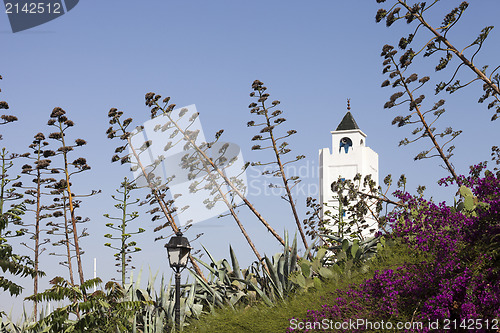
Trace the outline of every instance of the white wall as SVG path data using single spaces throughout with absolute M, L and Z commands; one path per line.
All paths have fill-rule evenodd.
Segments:
M 332 131 L 332 152 L 328 148 L 324 148 L 319 151 L 320 181 L 320 203 L 324 210 L 330 210 L 334 216 L 338 213 L 339 202 L 333 197 L 334 193 L 331 190 L 331 183 L 341 178 L 350 179 L 352 180 L 357 173 L 361 173 L 362 179 L 367 175 L 371 174 L 372 178 L 378 187 L 378 154 L 366 146 L 366 135 L 359 129 L 352 130 Z M 378 229 L 375 220 L 369 216 L 364 217 L 369 224 L 369 228 L 363 230 L 362 235 L 365 239 L 374 236 L 369 230 L 373 228 Z M 352 142 L 352 147 L 349 148 L 346 154 L 344 148 L 340 149 L 340 140 L 345 137 L 349 138 Z M 332 225 L 332 231 L 338 232 L 338 226 Z M 325 208 L 324 203 L 335 208 Z

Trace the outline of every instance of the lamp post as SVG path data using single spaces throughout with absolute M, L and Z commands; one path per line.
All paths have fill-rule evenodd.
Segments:
M 180 332 L 180 283 L 181 271 L 186 267 L 190 251 L 192 249 L 187 238 L 183 236 L 182 232 L 178 231 L 175 236 L 173 236 L 165 246 L 166 247 L 169 260 L 170 267 L 175 271 L 175 282 L 176 286 L 175 299 L 175 325 Z

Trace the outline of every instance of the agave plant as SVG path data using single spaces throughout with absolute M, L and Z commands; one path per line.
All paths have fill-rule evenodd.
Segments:
M 357 239 L 352 241 L 348 239 L 344 239 L 329 235 L 324 235 L 324 237 L 339 245 L 328 246 L 328 250 L 335 254 L 332 258 L 334 262 L 338 263 L 342 261 L 352 260 L 354 264 L 365 262 L 375 256 L 377 252 L 381 250 L 385 244 L 385 236 L 379 236 L 362 241 Z
M 211 261 L 210 265 L 197 259 L 210 273 L 208 282 L 203 281 L 192 272 L 201 289 L 201 295 L 197 290 L 195 297 L 200 299 L 205 306 L 211 311 L 216 307 L 228 306 L 233 308 L 237 306 L 247 306 L 257 301 L 261 301 L 269 306 L 273 306 L 278 302 L 285 299 L 292 294 L 297 287 L 290 279 L 290 274 L 298 269 L 297 242 L 296 235 L 290 248 L 288 233 L 285 233 L 284 242 L 284 252 L 275 254 L 271 259 L 265 255 L 263 262 L 254 262 L 249 268 L 241 269 L 232 247 L 230 245 L 230 257 L 231 263 L 225 259 L 216 261 L 210 253 L 204 248 Z M 305 256 L 311 252 L 312 244 L 306 251 Z
M 298 286 L 301 291 L 306 291 L 310 288 L 319 288 L 325 281 L 342 277 L 349 279 L 355 271 L 367 272 L 368 267 L 366 263 L 382 250 L 386 243 L 384 236 L 379 236 L 365 241 L 344 239 L 329 235 L 321 235 L 322 239 L 327 239 L 338 245 L 328 246 L 323 247 L 318 250 L 313 260 L 308 260 L 304 257 L 298 263 L 299 269 L 291 274 L 290 281 Z
M 298 269 L 297 262 L 297 241 L 295 235 L 291 248 L 289 248 L 289 240 L 288 233 L 285 231 L 285 241 L 284 252 L 275 254 L 272 258 L 272 262 L 267 256 L 265 258 L 267 266 L 270 270 L 265 272 L 268 276 L 270 281 L 269 286 L 271 286 L 273 293 L 269 296 L 273 296 L 273 300 L 283 300 L 293 293 L 296 288 L 295 284 L 290 279 L 290 274 Z M 311 250 L 312 246 L 309 246 L 303 257 L 307 258 Z
M 198 283 L 199 287 L 195 297 L 203 301 L 203 305 L 211 311 L 216 307 L 222 307 L 226 306 L 233 307 L 238 304 L 249 304 L 256 300 L 258 294 L 266 303 L 270 303 L 270 301 L 263 291 L 259 287 L 260 281 L 264 278 L 259 265 L 254 262 L 249 268 L 241 270 L 235 254 L 231 246 L 230 247 L 231 266 L 226 259 L 216 261 L 207 249 L 203 247 L 211 261 L 210 265 L 198 259 L 197 260 L 200 264 L 207 268 L 210 274 L 207 282 L 204 281 L 190 270 Z
M 150 273 L 146 289 L 140 289 L 142 270 L 141 270 L 134 284 L 133 273 L 130 278 L 130 283 L 125 287 L 126 291 L 126 299 L 129 301 L 140 301 L 147 304 L 137 312 L 133 319 L 132 332 L 157 333 L 155 332 L 175 331 L 174 318 L 175 294 L 175 288 L 172 287 L 172 278 L 170 278 L 169 283 L 166 285 L 163 276 L 160 283 L 159 292 L 154 287 L 158 275 Z M 196 280 L 191 284 L 187 283 L 181 286 L 181 325 L 187 322 L 186 318 L 198 318 L 202 311 L 203 307 L 195 297 L 195 293 L 199 289 Z

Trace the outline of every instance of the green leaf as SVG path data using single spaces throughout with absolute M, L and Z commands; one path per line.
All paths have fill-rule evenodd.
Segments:
M 383 245 L 380 243 L 379 242 L 376 246 L 377 250 L 377 252 L 381 252 L 383 249 Z
M 357 254 L 359 247 L 359 246 L 358 242 L 356 242 L 352 245 L 351 250 L 351 254 L 353 258 L 356 258 L 356 254 Z
M 275 291 L 280 298 L 283 299 L 283 290 L 281 282 L 279 278 L 278 273 L 276 269 L 272 264 L 268 257 L 266 256 L 265 255 L 265 259 L 268 269 L 269 269 L 269 273 L 268 275 L 266 270 L 263 271 L 271 278 L 272 286 L 273 286 Z
M 344 250 L 343 252 L 339 252 L 336 256 L 337 261 L 339 261 L 346 260 L 347 258 L 346 252 Z
M 297 234 L 295 234 L 295 235 L 292 246 L 292 250 L 290 256 L 290 263 L 289 272 L 293 272 L 296 268 L 297 260 Z M 307 255 L 304 256 L 307 257 Z
M 306 284 L 306 278 L 301 274 L 293 274 L 290 278 L 291 281 L 298 285 L 302 288 L 305 288 Z
M 472 196 L 466 196 L 464 199 L 464 207 L 465 209 L 470 211 L 474 209 L 474 200 Z
M 336 264 L 332 266 L 333 271 L 339 275 L 339 276 L 342 275 L 342 270 L 339 265 Z
M 318 277 L 314 277 L 313 280 L 314 287 L 317 289 L 321 288 L 322 284 L 322 282 Z
M 325 267 L 321 267 L 319 270 L 319 272 L 320 276 L 326 279 L 330 279 L 334 276 L 331 270 Z
M 317 251 L 316 258 L 317 260 L 321 261 L 324 257 L 326 255 L 327 249 L 325 248 L 321 248 Z
M 473 195 L 472 191 L 468 188 L 465 186 L 463 184 L 460 188 L 460 193 L 464 198 L 467 197 L 472 197 Z
M 345 252 L 347 252 L 347 250 L 349 246 L 349 241 L 346 239 L 345 238 L 342 242 L 342 250 Z
M 230 255 L 233 268 L 233 273 L 235 274 L 237 278 L 242 279 L 240 268 L 235 254 L 231 246 L 230 247 Z
M 246 284 L 251 286 L 263 300 L 267 305 L 272 307 L 274 305 L 267 295 L 252 281 L 250 280 L 238 280 Z M 195 273 L 190 270 L 191 273 L 194 274 L 196 274 Z
M 321 266 L 321 264 L 320 259 L 319 261 L 317 257 L 312 263 L 312 265 L 311 265 L 314 272 L 318 272 Z
M 301 261 L 299 265 L 301 268 L 302 273 L 305 277 L 309 277 L 311 273 L 311 268 L 310 270 L 311 263 L 307 261 Z

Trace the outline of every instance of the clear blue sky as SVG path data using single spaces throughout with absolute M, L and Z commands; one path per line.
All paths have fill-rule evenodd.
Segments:
M 13 35 L 5 13 L 0 13 L 1 100 L 9 101 L 10 113 L 20 118 L 17 123 L 2 127 L 3 140 L 0 144 L 13 152 L 25 152 L 37 131 L 49 132 L 46 123 L 54 106 L 61 106 L 76 124 L 68 136 L 84 138 L 89 144 L 75 154 L 86 157 L 93 170 L 74 178 L 74 190 L 81 193 L 100 188 L 102 193 L 83 202 L 80 214 L 92 219 L 87 225 L 90 236 L 83 241 L 85 277 L 92 278 L 93 258 L 97 256 L 98 274 L 104 281 L 119 275 L 113 272 L 113 252 L 104 246 L 107 220 L 102 217 L 103 213 L 118 214 L 110 197 L 124 177 L 131 175 L 127 168 L 110 162 L 116 143 L 106 138 L 107 113 L 111 107 L 117 107 L 133 118 L 137 126 L 150 118 L 144 103 L 144 94 L 150 91 L 171 97 L 177 106 L 196 104 L 206 136 L 210 137 L 220 129 L 224 129 L 224 140 L 241 145 L 246 161 L 269 160 L 270 155 L 250 150 L 255 129 L 246 127 L 246 122 L 254 119 L 248 110 L 250 85 L 257 78 L 266 84 L 273 99 L 279 99 L 288 121 L 285 126 L 299 131 L 290 142 L 293 153 L 307 155 L 304 165 L 303 184 L 317 185 L 318 149 L 331 146 L 330 131 L 335 129 L 346 111 L 346 99 L 351 98 L 351 110 L 359 126 L 368 135 L 366 144 L 379 154 L 380 176 L 406 174 L 411 191 L 419 184 L 428 186 L 427 194 L 440 201 L 452 199 L 454 191 L 441 189 L 435 183 L 447 174 L 438 159 L 414 162 L 413 157 L 430 145 L 425 141 L 399 149 L 398 142 L 410 133 L 409 127 L 397 128 L 389 124 L 394 117 L 407 112 L 406 106 L 384 111 L 383 105 L 395 91 L 390 88 L 379 88 L 383 80 L 380 50 L 385 43 L 397 45 L 400 37 L 411 32 L 402 21 L 391 28 L 375 23 L 375 14 L 380 5 L 373 1 L 174 1 L 109 1 L 81 1 L 72 11 L 44 25 Z M 481 84 L 477 83 L 453 95 L 445 96 L 447 112 L 438 123 L 441 128 L 449 126 L 465 131 L 454 143 L 457 147 L 453 163 L 459 173 L 466 173 L 470 164 L 489 159 L 490 147 L 498 144 L 498 122 L 489 122 L 493 113 L 477 102 L 481 92 Z M 251 251 L 230 218 L 201 222 L 191 229 L 188 238 L 203 231 L 204 235 L 192 245 L 199 249 L 203 243 L 217 258 L 227 258 L 229 243 L 234 247 L 243 267 L 254 259 Z M 480 4 L 473 2 L 459 26 L 449 37 L 460 49 L 475 39 L 482 27 L 497 24 L 500 2 L 493 0 L 483 0 Z M 155 242 L 149 215 L 143 214 L 135 225 L 149 230 L 136 240 L 143 251 L 134 256 L 136 266 L 170 275 L 163 242 Z M 294 232 L 291 212 L 278 196 L 249 197 L 280 234 L 285 229 Z M 252 215 L 241 209 L 243 222 L 261 252 L 271 256 L 281 248 Z M 500 32 L 494 28 L 481 54 L 476 57 L 476 64 L 497 66 L 500 52 Z M 42 290 L 48 286 L 48 280 L 56 275 L 67 277 L 67 270 L 46 254 L 54 250 L 50 246 L 41 259 L 41 267 L 48 275 L 42 282 Z M 435 56 L 430 63 L 419 58 L 414 65 L 415 70 L 438 79 L 433 69 L 438 60 Z M 441 1 L 430 20 L 438 25 L 443 15 L 461 1 Z M 10 298 L 3 292 L 0 310 L 9 310 Z M 304 219 L 305 196 L 298 194 L 296 198 Z M 432 105 L 435 100 L 430 83 L 427 92 L 427 105 Z M 25 297 L 32 291 L 31 281 L 21 280 L 26 289 Z M 462 78 L 472 78 L 471 74 L 464 70 Z M 13 302 L 20 309 L 21 297 Z

